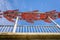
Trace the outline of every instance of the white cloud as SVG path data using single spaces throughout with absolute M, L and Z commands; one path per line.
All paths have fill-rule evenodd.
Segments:
M 13 8 L 12 7 L 10 3 L 6 0 L 0 0 L 0 10 L 3 11 L 9 10 Z M 0 25 L 3 25 L 1 24 L 6 25 L 11 25 L 15 23 L 10 22 L 6 19 L 3 17 L 1 18 L 0 19 Z

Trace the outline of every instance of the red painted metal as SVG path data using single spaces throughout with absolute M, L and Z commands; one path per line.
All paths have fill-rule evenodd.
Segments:
M 60 12 L 58 15 L 58 18 L 60 18 Z
M 14 19 L 16 19 L 17 15 L 20 19 L 20 20 L 26 20 L 27 22 L 34 23 L 35 20 L 42 20 L 49 23 L 52 21 L 48 18 L 48 16 L 54 20 L 58 18 L 60 18 L 60 12 L 56 12 L 56 10 L 51 11 L 43 13 L 38 13 L 38 10 L 31 11 L 27 12 L 18 12 L 18 10 L 8 10 L 4 12 L 2 13 L 4 14 L 0 14 L 1 15 L 3 15 L 8 21 L 15 22 Z M 20 17 L 21 17 L 22 18 L 20 18 Z

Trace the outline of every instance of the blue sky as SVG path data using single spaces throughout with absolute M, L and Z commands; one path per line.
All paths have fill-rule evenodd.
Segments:
M 60 0 L 2 0 L 0 1 L 0 10 L 2 10 L 2 11 L 10 10 L 11 9 L 11 10 L 14 10 L 14 9 L 19 9 L 19 11 L 21 11 L 21 12 L 25 12 L 25 11 L 33 11 L 33 10 L 39 10 L 40 12 L 46 12 L 46 11 L 57 10 L 57 11 L 60 11 Z M 34 24 L 32 24 L 25 21 L 25 20 L 20 20 L 18 21 L 18 25 L 55 25 L 53 23 L 47 23 L 41 20 L 40 21 L 34 21 Z M 8 21 L 8 20 L 5 19 L 4 17 L 1 19 L 0 20 L 2 20 L 0 21 L 1 23 L 0 24 L 14 24 L 14 23 Z M 59 20 L 60 21 L 60 19 L 56 19 L 55 21 L 57 22 L 58 24 L 60 24 Z M 5 4 L 4 3 L 5 3 Z M 2 21 L 2 22 L 1 21 Z
M 9 1 L 13 6 L 14 9 L 16 9 L 16 8 L 20 10 L 21 11 L 28 11 L 35 10 L 39 10 L 43 12 L 52 10 L 56 9 L 54 10 L 60 11 L 59 8 L 60 8 L 59 4 L 60 6 L 60 0 L 9 0 Z

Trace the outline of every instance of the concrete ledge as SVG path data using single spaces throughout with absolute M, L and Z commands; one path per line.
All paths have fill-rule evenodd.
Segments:
M 40 33 L 38 34 L 34 33 L 36 34 L 32 33 L 27 33 L 29 34 L 25 33 L 0 33 L 0 38 L 4 38 L 8 39 L 12 38 L 19 39 L 60 39 L 60 33 Z
M 10 38 L 14 38 L 19 39 L 19 38 L 24 39 L 60 39 L 60 35 L 0 35 L 0 38 L 6 38 L 6 39 Z

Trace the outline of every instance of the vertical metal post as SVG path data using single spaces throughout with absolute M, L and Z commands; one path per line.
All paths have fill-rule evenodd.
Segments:
M 15 33 L 17 26 L 18 21 L 18 17 L 17 16 L 16 20 L 13 31 L 13 33 Z

